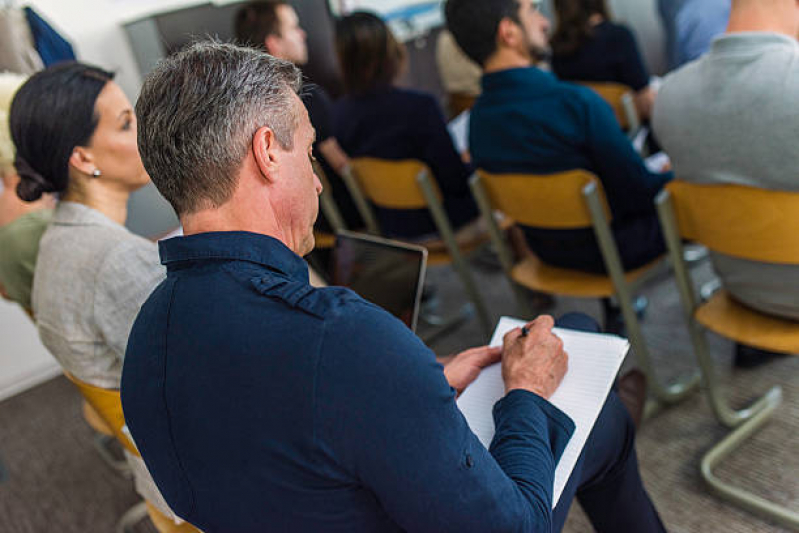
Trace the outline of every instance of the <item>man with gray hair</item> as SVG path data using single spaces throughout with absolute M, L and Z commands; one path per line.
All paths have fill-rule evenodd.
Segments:
M 505 335 L 503 348 L 478 347 L 458 354 L 442 371 L 433 354 L 402 322 L 344 288 L 311 288 L 303 256 L 314 247 L 313 228 L 321 187 L 309 160 L 315 133 L 297 93 L 301 76 L 293 65 L 255 50 L 211 42 L 199 43 L 162 62 L 147 79 L 136 107 L 140 153 L 152 180 L 177 211 L 186 234 L 159 244 L 168 277 L 143 305 L 129 338 L 121 390 L 127 424 L 158 486 L 175 512 L 207 533 L 255 532 L 548 531 L 561 525 L 579 483 L 586 492 L 581 496 L 606 509 L 601 531 L 662 531 L 636 525 L 660 523 L 641 485 L 633 448 L 632 423 L 615 394 L 610 395 L 556 510 L 558 522 L 552 516 L 554 469 L 573 431 L 573 421 L 548 402 L 567 369 L 562 342 L 552 333 L 553 319 L 545 315 Z M 489 364 L 501 359 L 506 396 L 493 407 L 496 432 L 490 451 L 482 446 L 457 408 L 455 397 Z M 637 507 L 646 516 L 629 519 L 626 512 Z
M 665 78 L 654 109 L 653 127 L 659 141 L 671 158 L 675 173 L 682 180 L 707 184 L 733 184 L 777 190 L 799 191 L 799 151 L 795 148 L 799 134 L 799 108 L 796 104 L 799 91 L 799 0 L 733 0 L 727 33 L 715 40 L 708 54 Z M 740 302 L 762 312 L 799 321 L 799 270 L 798 266 L 757 262 L 712 252 L 713 265 L 728 292 Z M 734 361 L 738 367 L 752 367 L 769 360 L 774 354 L 738 344 Z M 741 213 L 740 225 L 748 224 L 747 213 Z

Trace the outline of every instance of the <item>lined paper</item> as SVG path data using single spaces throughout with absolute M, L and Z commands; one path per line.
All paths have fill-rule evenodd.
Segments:
M 553 332 L 563 340 L 565 350 L 569 357 L 569 368 L 561 384 L 549 401 L 572 419 L 577 427 L 556 467 L 553 494 L 553 508 L 557 503 L 576 463 L 629 348 L 628 340 L 614 335 L 598 334 L 555 328 Z M 492 412 L 493 405 L 504 396 L 504 384 L 502 380 L 500 363 L 483 370 L 477 380 L 462 393 L 457 402 L 470 427 L 484 446 L 488 448 L 494 435 L 495 430 Z M 522 326 L 527 322 L 509 317 L 501 317 L 490 342 L 491 346 L 501 346 L 504 334 L 514 328 Z

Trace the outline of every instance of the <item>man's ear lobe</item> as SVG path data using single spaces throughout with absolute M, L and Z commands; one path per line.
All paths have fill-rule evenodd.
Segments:
M 253 136 L 252 147 L 255 162 L 263 176 L 269 181 L 274 181 L 277 175 L 278 161 L 278 143 L 274 131 L 265 126 L 258 129 Z

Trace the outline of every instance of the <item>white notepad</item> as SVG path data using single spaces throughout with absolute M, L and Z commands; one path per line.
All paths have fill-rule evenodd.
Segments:
M 608 394 L 620 367 L 629 349 L 629 341 L 614 335 L 598 334 L 556 328 L 552 331 L 563 340 L 565 349 L 569 357 L 569 368 L 561 384 L 549 401 L 572 419 L 577 426 L 556 468 L 553 493 L 553 507 L 556 505 Z M 466 388 L 456 402 L 470 426 L 483 445 L 488 449 L 495 432 L 492 410 L 494 404 L 504 396 L 504 384 L 502 380 L 500 363 L 483 370 L 477 380 Z M 501 317 L 490 342 L 491 346 L 501 346 L 504 334 L 513 328 L 522 326 L 527 322 L 509 317 Z

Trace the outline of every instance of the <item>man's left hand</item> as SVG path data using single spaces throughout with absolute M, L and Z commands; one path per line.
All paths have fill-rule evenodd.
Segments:
M 499 361 L 502 353 L 502 347 L 495 347 L 483 346 L 481 347 L 473 348 L 457 354 L 444 368 L 444 374 L 451 387 L 455 389 L 458 395 L 470 384 L 477 378 L 483 368 Z

